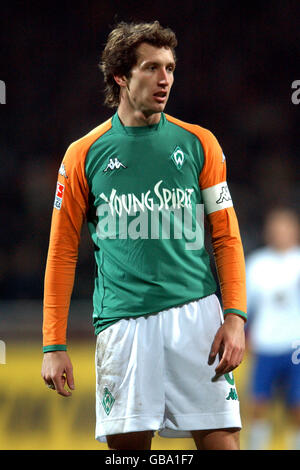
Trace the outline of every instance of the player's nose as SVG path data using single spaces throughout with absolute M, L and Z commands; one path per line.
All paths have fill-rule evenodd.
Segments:
M 159 71 L 158 80 L 158 82 L 160 85 L 165 84 L 163 85 L 168 85 L 170 81 L 170 77 L 166 69 L 165 68 L 161 68 Z

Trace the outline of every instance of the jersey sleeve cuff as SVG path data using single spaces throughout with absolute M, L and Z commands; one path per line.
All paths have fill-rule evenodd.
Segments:
M 229 308 L 224 310 L 224 316 L 228 315 L 229 314 L 234 314 L 239 316 L 243 318 L 244 321 L 247 321 L 247 314 L 239 309 Z
M 67 350 L 67 346 L 65 345 L 48 345 L 50 346 L 45 346 L 43 347 L 43 351 L 44 353 L 54 351 L 65 351 Z

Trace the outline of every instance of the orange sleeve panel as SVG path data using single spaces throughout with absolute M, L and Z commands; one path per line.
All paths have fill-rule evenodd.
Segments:
M 213 251 L 216 264 L 222 298 L 224 313 L 225 315 L 231 313 L 236 314 L 242 317 L 246 320 L 247 303 L 246 298 L 246 279 L 244 254 L 236 215 L 233 206 L 225 209 L 211 213 L 208 217 L 212 239 Z
M 52 217 L 49 246 L 46 267 L 44 283 L 43 326 L 43 348 L 44 352 L 56 350 L 66 350 L 66 337 L 68 313 L 74 282 L 81 228 L 87 212 L 89 190 L 85 174 L 85 159 L 91 145 L 111 127 L 111 119 L 96 128 L 88 134 L 70 145 L 63 159 L 59 172 Z
M 207 217 L 209 222 L 213 248 L 213 252 L 219 280 L 223 304 L 224 314 L 236 314 L 246 320 L 246 286 L 245 263 L 244 255 L 237 218 L 233 206 L 217 210 L 209 213 Z M 222 186 L 221 183 L 226 183 L 226 161 L 221 148 L 215 136 L 208 130 L 199 126 L 185 123 L 167 115 L 167 119 L 196 135 L 201 142 L 204 154 L 204 163 L 199 178 L 199 185 L 202 191 L 211 188 Z
M 224 314 L 236 314 L 246 320 L 246 285 L 245 262 L 244 255 L 237 218 L 233 206 L 210 212 L 207 217 L 209 222 L 213 248 L 213 252 L 217 270 L 222 298 Z M 213 187 L 222 183 L 226 183 L 226 160 L 221 148 L 217 140 L 212 133 L 206 130 L 200 129 L 199 135 L 204 151 L 204 164 L 199 179 L 199 185 L 202 190 Z M 232 202 L 229 194 L 230 204 Z

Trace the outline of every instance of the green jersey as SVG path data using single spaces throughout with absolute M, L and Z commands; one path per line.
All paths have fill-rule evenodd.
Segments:
M 124 127 L 116 113 L 112 118 L 72 144 L 67 151 L 60 168 L 55 198 L 45 282 L 45 318 L 44 322 L 45 350 L 64 349 L 67 314 L 72 288 L 81 227 L 85 217 L 94 245 L 94 254 L 96 263 L 93 302 L 93 322 L 96 334 L 121 319 L 151 314 L 207 296 L 216 291 L 216 283 L 210 267 L 210 259 L 204 245 L 204 214 L 213 216 L 218 212 L 232 218 L 232 202 L 226 182 L 226 161 L 221 148 L 213 134 L 202 127 L 185 123 L 163 113 L 158 124 L 144 127 Z M 226 308 L 244 315 L 243 301 L 231 297 Z M 233 236 L 240 242 L 238 233 Z

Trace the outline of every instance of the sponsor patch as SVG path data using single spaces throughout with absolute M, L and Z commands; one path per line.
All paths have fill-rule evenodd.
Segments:
M 65 187 L 62 183 L 58 182 L 57 181 L 56 193 L 55 195 L 54 208 L 60 210 L 61 208 L 63 197 Z

